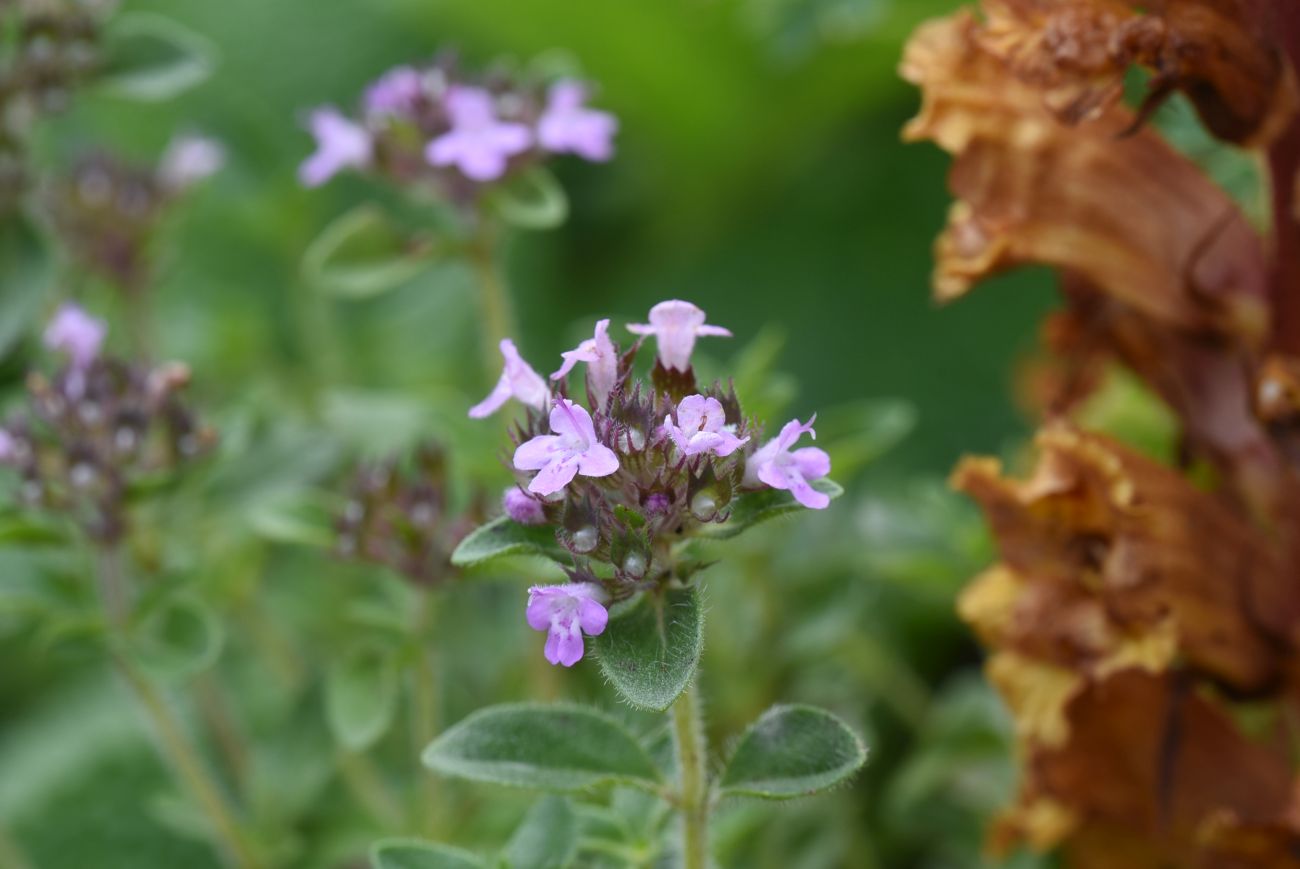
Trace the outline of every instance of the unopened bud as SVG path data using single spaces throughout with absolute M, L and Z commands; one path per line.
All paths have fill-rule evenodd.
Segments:
M 644 575 L 647 567 L 645 558 L 640 554 L 635 552 L 628 555 L 623 563 L 623 572 L 628 576 L 639 579 Z
M 596 528 L 590 526 L 586 526 L 573 533 L 571 540 L 572 547 L 576 552 L 583 553 L 589 552 L 595 549 L 599 541 L 599 535 Z

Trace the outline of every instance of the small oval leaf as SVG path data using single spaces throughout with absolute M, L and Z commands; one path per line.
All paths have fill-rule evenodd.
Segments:
M 372 869 L 485 869 L 486 863 L 475 854 L 446 845 L 409 838 L 380 840 L 371 847 L 370 858 Z
M 662 596 L 644 594 L 620 607 L 615 607 L 605 631 L 595 639 L 594 645 L 602 672 L 626 700 L 636 707 L 656 711 L 665 711 L 689 685 L 696 671 L 703 646 L 703 615 L 696 588 L 672 590 Z
M 224 641 L 224 635 L 219 616 L 205 602 L 187 594 L 178 594 L 164 601 L 145 616 L 133 634 L 133 650 L 140 663 L 159 677 L 167 679 L 183 679 L 202 671 L 216 661 Z
M 653 787 L 658 773 L 644 749 L 624 727 L 605 714 L 585 707 L 566 705 L 508 704 L 481 709 L 445 732 L 426 748 L 421 759 L 426 767 L 441 774 L 485 782 L 555 791 L 578 791 L 614 782 Z
M 432 264 L 435 258 L 434 246 L 426 240 L 415 239 L 403 232 L 383 210 L 371 204 L 363 204 L 337 218 L 325 227 L 306 249 L 302 261 L 303 276 L 312 286 L 336 296 L 354 299 L 370 298 L 392 290 L 417 276 Z
M 729 539 L 737 536 L 755 525 L 781 516 L 808 510 L 796 500 L 788 490 L 764 489 L 759 491 L 743 492 L 736 496 L 731 503 L 729 520 L 721 525 L 710 525 L 701 530 L 700 535 L 716 539 Z M 833 501 L 845 493 L 841 486 L 828 477 L 810 482 L 812 489 L 827 494 Z
M 787 799 L 811 795 L 836 785 L 853 775 L 866 761 L 867 751 L 857 735 L 842 721 L 831 713 L 815 707 L 798 705 L 783 705 L 770 708 L 751 725 L 741 737 L 720 780 L 722 794 L 751 796 L 769 799 Z
M 510 869 L 563 869 L 571 865 L 576 851 L 578 831 L 576 816 L 567 799 L 559 796 L 549 795 L 539 800 L 530 810 L 511 838 L 502 855 Z
M 53 261 L 48 246 L 30 221 L 20 216 L 7 216 L 0 220 L 0 262 L 5 263 L 6 279 L 4 292 L 0 294 L 0 360 L 5 359 L 15 349 L 36 317 L 46 297 L 53 271 Z
M 548 526 L 533 526 L 517 523 L 506 516 L 502 516 L 476 529 L 463 539 L 452 555 L 452 564 L 459 567 L 470 567 L 501 557 L 516 555 L 535 555 L 566 563 L 570 560 L 567 551 L 557 542 L 554 530 Z
M 345 747 L 353 751 L 363 751 L 382 737 L 392 723 L 398 692 L 398 670 L 391 650 L 373 644 L 362 644 L 351 648 L 328 669 L 325 684 L 327 718 L 335 738 Z
M 505 222 L 523 229 L 550 229 L 560 226 L 568 216 L 568 199 L 563 188 L 549 171 L 536 165 L 493 189 L 488 195 L 488 204 Z
M 127 13 L 113 19 L 106 33 L 104 64 L 98 82 L 99 86 L 116 96 L 143 101 L 165 101 L 206 80 L 216 68 L 218 52 L 214 43 L 168 18 L 147 13 Z

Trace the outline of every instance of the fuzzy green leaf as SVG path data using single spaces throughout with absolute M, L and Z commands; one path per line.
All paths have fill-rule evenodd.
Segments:
M 394 289 L 412 279 L 431 266 L 437 254 L 435 247 L 426 240 L 412 239 L 382 209 L 370 204 L 363 204 L 339 217 L 325 227 L 306 249 L 302 261 L 302 272 L 309 284 L 323 291 L 339 297 L 358 299 L 373 297 Z
M 569 209 L 567 196 L 563 188 L 549 171 L 539 166 L 528 170 L 492 190 L 487 197 L 489 205 L 505 222 L 523 229 L 550 229 L 560 226 L 567 218 Z
M 724 524 L 706 527 L 700 534 L 716 539 L 728 539 L 737 536 L 755 525 L 784 515 L 802 512 L 808 509 L 797 502 L 788 490 L 766 489 L 760 491 L 742 492 L 730 504 L 731 518 Z M 811 481 L 811 487 L 815 490 L 826 494 L 833 500 L 840 497 L 844 491 L 842 487 L 829 478 Z
M 411 838 L 380 840 L 371 847 L 370 858 L 372 869 L 485 869 L 485 862 L 472 853 L 445 845 Z
M 577 846 L 577 819 L 568 801 L 562 797 L 551 795 L 542 798 L 530 810 L 511 838 L 502 855 L 510 869 L 563 869 L 571 865 Z
M 603 673 L 626 700 L 636 707 L 656 711 L 666 710 L 687 687 L 695 674 L 703 647 L 703 615 L 696 588 L 671 590 L 663 596 L 644 594 L 613 610 L 606 630 L 594 640 L 595 649 Z
M 391 725 L 398 695 L 398 670 L 391 651 L 372 643 L 352 647 L 328 669 L 325 684 L 327 718 L 335 738 L 345 747 L 354 751 L 364 750 L 381 738 Z
M 203 601 L 187 594 L 180 594 L 165 600 L 146 615 L 133 633 L 133 651 L 140 663 L 160 677 L 170 679 L 183 679 L 202 671 L 216 661 L 224 641 L 224 633 L 219 616 Z
M 615 720 L 595 710 L 570 705 L 505 704 L 480 710 L 446 731 L 423 751 L 423 765 L 438 773 L 484 782 L 554 791 L 578 791 L 605 784 L 622 783 L 646 786 L 654 784 L 658 775 L 649 756 L 632 735 Z
M 16 216 L 7 216 L 0 220 L 0 262 L 5 263 L 6 278 L 3 293 L 0 293 L 0 359 L 6 358 L 21 341 L 47 296 L 48 287 L 53 272 L 51 255 L 47 245 L 30 221 Z
M 167 18 L 147 13 L 127 13 L 114 19 L 107 30 L 104 65 L 99 81 L 100 86 L 114 95 L 141 101 L 160 101 L 169 99 L 209 78 L 217 65 L 217 48 L 211 41 Z
M 452 556 L 452 564 L 459 567 L 471 567 L 500 557 L 527 554 L 540 556 L 563 562 L 568 561 L 567 553 L 556 540 L 554 530 L 548 526 L 530 526 L 515 522 L 508 517 L 502 516 L 478 528 L 462 540 Z
M 859 738 L 845 723 L 831 713 L 815 707 L 798 705 L 783 705 L 770 708 L 751 725 L 741 737 L 720 780 L 722 794 L 753 796 L 768 799 L 787 799 L 811 795 L 829 788 L 851 777 L 866 761 L 867 751 Z

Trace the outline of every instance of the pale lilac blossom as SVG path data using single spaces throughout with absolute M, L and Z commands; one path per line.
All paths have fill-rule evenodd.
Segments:
M 637 335 L 655 335 L 657 342 L 659 359 L 665 368 L 685 371 L 690 368 L 690 360 L 697 337 L 704 336 L 731 337 L 731 332 L 725 328 L 705 324 L 706 317 L 705 312 L 690 302 L 679 300 L 668 300 L 655 305 L 649 313 L 649 324 L 628 324 L 628 330 Z
M 677 420 L 675 424 L 671 414 L 664 419 L 664 429 L 684 456 L 693 456 L 711 452 L 720 457 L 728 456 L 741 446 L 749 441 L 749 437 L 741 438 L 737 437 L 732 426 L 727 425 L 723 406 L 716 398 L 699 395 L 692 395 L 684 398 L 676 407 Z
M 603 319 L 596 323 L 594 337 L 583 341 L 573 350 L 562 353 L 564 364 L 550 376 L 552 380 L 558 380 L 566 376 L 579 361 L 588 364 L 588 382 L 595 398 L 602 406 L 617 382 L 619 361 L 616 349 L 608 334 L 610 319 Z
M 364 93 L 363 103 L 366 113 L 370 115 L 386 115 L 402 116 L 413 111 L 423 92 L 423 77 L 420 71 L 411 66 L 400 66 L 387 71 L 371 84 Z
M 613 155 L 612 139 L 618 128 L 617 119 L 611 114 L 586 107 L 587 90 L 580 82 L 562 79 L 551 87 L 546 108 L 538 121 L 537 136 L 540 147 L 555 153 L 573 153 L 591 161 L 606 161 Z
M 450 90 L 445 99 L 445 107 L 452 124 L 451 130 L 431 141 L 425 150 L 426 158 L 433 166 L 456 166 L 467 178 L 482 182 L 495 180 L 504 174 L 510 157 L 525 151 L 532 145 L 533 137 L 530 128 L 521 123 L 502 121 L 496 117 L 491 93 L 481 88 L 459 86 Z
M 57 311 L 47 326 L 43 336 L 46 348 L 67 354 L 74 370 L 85 370 L 98 355 L 107 333 L 107 328 L 104 322 L 90 315 L 78 305 L 65 302 Z
M 503 339 L 499 345 L 505 364 L 501 377 L 491 393 L 481 402 L 470 409 L 469 416 L 476 419 L 485 417 L 495 412 L 512 397 L 524 404 L 540 410 L 545 409 L 550 401 L 550 393 L 545 381 L 520 355 L 512 339 Z
M 536 498 L 524 492 L 517 487 L 512 486 L 503 493 L 503 508 L 506 515 L 514 522 L 525 525 L 539 525 L 547 522 L 542 503 Z
M 604 632 L 608 622 L 608 612 L 603 604 L 608 598 L 601 586 L 592 582 L 580 582 L 560 585 L 530 587 L 526 614 L 528 623 L 534 630 L 549 631 L 543 654 L 551 664 L 571 667 L 583 657 L 585 651 L 583 635 L 596 636 Z
M 159 177 L 164 186 L 173 191 L 182 191 L 212 176 L 224 166 L 226 159 L 226 151 L 223 145 L 215 139 L 193 134 L 183 134 L 172 139 L 161 158 L 158 171 Z
M 299 169 L 299 179 L 306 187 L 318 187 L 344 169 L 363 168 L 371 162 L 373 151 L 373 143 L 370 133 L 361 125 L 349 119 L 335 108 L 326 106 L 313 111 L 309 118 L 309 129 L 316 140 L 317 150 L 302 163 Z
M 16 457 L 18 450 L 17 441 L 6 429 L 0 429 L 0 463 L 10 462 Z
M 560 491 L 579 474 L 590 477 L 603 477 L 615 473 L 619 467 L 619 461 L 612 450 L 598 441 L 591 416 L 586 409 L 566 399 L 560 399 L 550 413 L 550 427 L 555 434 L 537 436 L 519 446 L 514 454 L 514 467 L 520 470 L 539 472 L 528 485 L 528 491 L 544 496 Z
M 805 425 L 794 419 L 783 427 L 778 437 L 764 445 L 747 460 L 745 485 L 754 485 L 760 481 L 776 489 L 789 490 L 800 504 L 813 509 L 825 509 L 829 504 L 831 497 L 812 488 L 809 483 L 830 474 L 830 458 L 826 452 L 817 448 L 809 447 L 791 451 L 792 447 L 805 432 L 815 438 L 815 416 Z

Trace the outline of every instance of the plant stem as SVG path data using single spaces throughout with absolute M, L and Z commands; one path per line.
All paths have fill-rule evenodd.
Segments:
M 341 749 L 338 753 L 339 768 L 345 782 L 357 800 L 371 815 L 374 821 L 387 830 L 400 829 L 404 822 L 404 811 L 399 802 L 395 800 L 373 764 L 365 754 Z
M 438 734 L 438 700 L 439 682 L 437 669 L 426 646 L 426 638 L 434 632 L 435 606 L 434 593 L 426 589 L 420 589 L 417 593 L 420 598 L 411 681 L 411 732 L 416 759 Z M 440 787 L 435 778 L 417 764 L 418 782 L 415 791 L 414 809 L 415 828 L 425 836 L 436 837 L 442 812 L 440 801 Z
M 157 747 L 174 772 L 196 800 L 209 821 L 218 847 L 228 863 L 241 869 L 258 869 L 261 865 L 243 834 L 219 787 L 211 776 L 197 750 L 190 743 L 179 722 L 160 692 L 147 676 L 122 649 L 125 644 L 124 632 L 127 616 L 125 586 L 119 549 L 114 548 L 101 549 L 97 574 L 110 631 L 110 658 L 116 669 L 132 690 L 141 708 L 150 720 L 155 735 Z
M 247 794 L 249 786 L 250 753 L 247 742 L 220 683 L 209 672 L 196 676 L 195 697 L 199 713 L 224 760 L 231 778 L 237 786 L 239 792 Z
M 500 370 L 501 362 L 498 350 L 499 342 L 513 333 L 513 317 L 510 297 L 502 271 L 497 261 L 498 256 L 497 245 L 498 234 L 489 221 L 483 221 L 468 249 L 469 256 L 479 287 L 479 297 L 482 310 L 485 364 L 489 379 L 495 380 Z
M 673 729 L 680 779 L 680 808 L 683 823 L 682 846 L 683 869 L 707 869 L 709 864 L 708 825 L 710 811 L 707 774 L 707 755 L 698 696 L 696 687 L 692 684 L 677 700 L 672 707 Z

